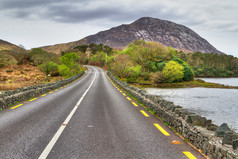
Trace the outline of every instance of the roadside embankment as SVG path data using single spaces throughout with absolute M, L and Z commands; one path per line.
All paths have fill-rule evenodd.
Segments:
M 121 81 L 114 76 L 108 70 L 107 75 L 119 86 L 127 92 L 136 98 L 147 107 L 153 111 L 165 124 L 170 126 L 173 129 L 187 141 L 196 147 L 200 151 L 204 154 L 209 158 L 214 159 L 233 159 L 238 158 L 237 154 L 238 152 L 238 134 L 230 129 L 225 123 L 218 127 L 217 125 L 213 124 L 211 120 L 207 120 L 206 118 L 196 114 L 188 111 L 189 110 L 184 109 L 180 106 L 176 105 L 172 102 L 167 101 L 157 96 L 148 94 L 144 91 L 136 87 L 133 87 L 124 82 Z
M 22 102 L 35 97 L 39 96 L 52 90 L 56 89 L 72 82 L 79 78 L 85 74 L 85 71 L 82 71 L 81 73 L 69 78 L 51 83 L 44 84 L 40 85 L 33 86 L 20 88 L 16 90 L 8 91 L 4 91 L 0 92 L 0 110 L 2 110 L 6 108 L 19 102 Z

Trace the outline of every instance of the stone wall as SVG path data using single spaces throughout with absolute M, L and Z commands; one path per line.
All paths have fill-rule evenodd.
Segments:
M 148 94 L 144 91 L 136 87 L 133 87 L 124 82 L 121 81 L 114 76 L 108 71 L 107 73 L 110 78 L 118 85 L 127 92 L 136 98 L 147 107 L 153 111 L 163 122 L 167 124 L 179 134 L 183 136 L 186 139 L 204 154 L 208 157 L 212 159 L 233 159 L 238 158 L 237 154 L 237 148 L 238 134 L 230 130 L 226 123 L 221 126 L 219 128 L 217 125 L 213 124 L 211 120 L 207 120 L 206 118 L 196 114 L 188 111 L 180 106 L 174 105 L 174 103 L 165 100 L 158 96 Z
M 0 110 L 2 110 L 8 107 L 17 103 L 18 102 L 22 102 L 34 97 L 36 97 L 53 90 L 63 86 L 72 82 L 79 78 L 85 74 L 85 71 L 84 71 L 79 74 L 69 78 L 59 81 L 56 82 L 39 85 L 27 87 L 20 88 L 16 90 L 8 91 L 2 91 L 0 94 Z

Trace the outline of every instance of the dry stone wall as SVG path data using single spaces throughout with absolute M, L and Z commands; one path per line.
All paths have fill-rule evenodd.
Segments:
M 18 102 L 22 102 L 27 100 L 31 98 L 39 96 L 50 91 L 58 88 L 70 83 L 79 78 L 85 74 L 85 71 L 84 71 L 79 74 L 69 78 L 59 81 L 56 82 L 39 85 L 21 88 L 11 91 L 2 91 L 0 94 L 0 109 L 2 110 L 8 107 L 17 103 Z
M 218 127 L 217 125 L 213 124 L 211 120 L 207 120 L 206 118 L 196 114 L 188 111 L 180 106 L 176 105 L 172 102 L 167 101 L 158 96 L 148 94 L 144 91 L 136 87 L 133 87 L 124 82 L 121 81 L 111 74 L 111 72 L 107 71 L 108 76 L 118 85 L 127 92 L 136 98 L 147 107 L 154 111 L 159 118 L 165 123 L 167 124 L 186 139 L 210 159 L 233 159 L 238 158 L 237 154 L 238 152 L 238 147 L 237 142 L 238 137 L 237 133 L 233 132 L 225 123 Z

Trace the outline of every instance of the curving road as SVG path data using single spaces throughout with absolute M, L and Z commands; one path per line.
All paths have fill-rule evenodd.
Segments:
M 0 159 L 45 159 L 76 159 L 80 158 L 95 159 L 112 159 L 117 158 L 124 159 L 135 158 L 140 159 L 144 158 L 153 159 L 185 159 L 204 158 L 201 154 L 190 146 L 176 135 L 159 120 L 125 94 L 118 88 L 113 85 L 102 70 L 96 67 L 88 66 L 89 70 L 87 74 L 80 79 L 65 87 L 54 91 L 11 108 L 0 111 Z

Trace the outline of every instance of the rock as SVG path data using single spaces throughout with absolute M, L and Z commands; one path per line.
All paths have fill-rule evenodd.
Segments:
M 232 140 L 234 140 L 238 139 L 238 133 L 233 133 Z
M 218 128 L 218 126 L 214 124 L 209 124 L 211 125 L 207 125 L 207 130 L 216 131 Z
M 232 145 L 233 132 L 231 131 L 226 131 L 224 134 L 223 141 L 222 139 L 222 144 L 228 144 Z
M 203 123 L 202 127 L 205 127 L 212 124 L 212 120 L 207 120 Z
M 231 130 L 226 123 L 224 123 L 216 130 L 215 135 L 215 136 L 220 137 L 224 137 L 225 132 L 227 131 L 231 131 Z
M 188 115 L 188 117 L 186 121 L 189 123 L 193 124 L 195 126 L 200 126 L 204 125 L 205 121 L 206 123 L 206 118 L 204 117 L 198 116 L 200 115 L 191 114 L 193 115 Z
M 223 156 L 227 156 L 227 151 L 223 149 L 220 149 L 220 151 Z
M 236 140 L 234 140 L 233 139 L 232 146 L 235 151 L 238 147 L 238 139 L 234 139 Z

